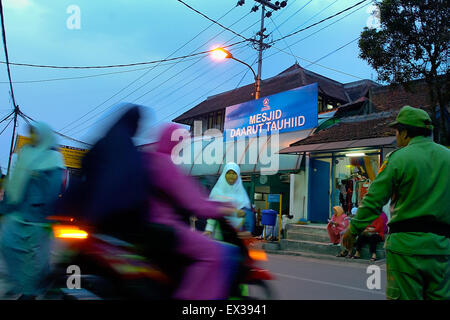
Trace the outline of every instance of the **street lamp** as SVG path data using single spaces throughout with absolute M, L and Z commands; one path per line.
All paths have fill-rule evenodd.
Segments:
M 220 48 L 213 49 L 211 52 L 212 57 L 217 60 L 232 59 L 245 65 L 251 70 L 254 76 L 255 82 L 255 99 L 259 99 L 260 91 L 260 80 L 258 76 L 257 76 L 255 72 L 250 65 L 236 58 L 228 51 L 224 49 L 219 47 Z

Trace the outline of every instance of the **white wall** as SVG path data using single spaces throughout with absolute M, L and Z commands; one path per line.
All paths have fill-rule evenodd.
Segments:
M 301 171 L 300 173 L 296 174 L 290 174 L 290 214 L 295 217 L 288 222 L 292 223 L 297 222 L 302 218 L 307 219 L 307 197 L 308 187 L 307 175 L 305 171 Z

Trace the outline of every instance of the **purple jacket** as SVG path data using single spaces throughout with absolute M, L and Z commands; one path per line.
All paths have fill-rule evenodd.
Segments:
M 175 125 L 169 125 L 163 132 L 161 138 L 157 144 L 155 151 L 147 151 L 145 156 L 149 165 L 147 171 L 154 187 L 160 189 L 174 201 L 176 201 L 178 207 L 184 208 L 197 217 L 202 218 L 219 218 L 223 216 L 218 210 L 218 204 L 208 200 L 208 196 L 193 178 L 186 175 L 172 162 L 170 153 L 173 148 L 178 142 L 170 140 L 172 132 L 179 127 Z M 157 196 L 154 196 L 149 198 L 149 213 L 148 217 L 150 222 L 165 224 L 170 225 L 174 227 L 179 224 L 186 225 L 182 216 L 178 213 L 173 205 L 162 199 Z

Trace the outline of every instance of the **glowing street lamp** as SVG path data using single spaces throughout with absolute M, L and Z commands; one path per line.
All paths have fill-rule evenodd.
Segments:
M 255 72 L 250 65 L 236 58 L 228 51 L 221 47 L 211 50 L 211 54 L 214 59 L 219 61 L 227 59 L 232 59 L 245 65 L 251 70 L 254 76 L 255 82 L 255 99 L 259 99 L 260 91 L 260 80 L 258 76 L 257 76 Z

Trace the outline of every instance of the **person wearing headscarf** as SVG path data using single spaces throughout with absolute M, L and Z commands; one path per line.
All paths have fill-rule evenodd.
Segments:
M 56 137 L 51 128 L 44 123 L 38 122 L 30 127 L 31 144 L 23 146 L 18 155 L 17 161 L 6 181 L 5 194 L 0 211 L 4 216 L 2 228 L 1 249 L 6 265 L 9 277 L 13 286 L 11 294 L 21 294 L 20 299 L 33 299 L 43 292 L 45 285 L 44 280 L 50 271 L 50 262 L 51 228 L 46 217 L 53 214 L 55 209 L 55 203 L 61 190 L 65 167 L 62 156 L 58 149 Z
M 136 105 L 128 105 L 124 113 L 111 127 L 102 138 L 97 141 L 82 160 L 81 180 L 72 182 L 64 195 L 62 203 L 65 212 L 69 212 L 73 215 L 94 225 L 98 231 L 118 236 L 127 237 L 137 229 L 146 219 L 148 193 L 150 189 L 150 181 L 145 174 L 145 167 L 142 153 L 137 148 L 133 142 L 133 138 L 137 132 L 141 113 L 140 107 Z
M 193 178 L 186 175 L 173 163 L 171 156 L 172 150 L 179 142 L 179 140 L 173 141 L 173 133 L 182 127 L 175 124 L 169 124 L 162 131 L 154 150 L 147 151 L 146 158 L 148 176 L 152 179 L 154 191 L 149 200 L 148 218 L 150 222 L 169 226 L 174 229 L 176 240 L 173 250 L 176 254 L 187 258 L 193 262 L 185 268 L 182 279 L 172 298 L 184 300 L 211 300 L 226 299 L 240 258 L 238 248 L 232 245 L 216 242 L 197 231 L 190 228 L 189 221 L 190 216 L 218 219 L 232 213 L 234 209 L 209 200 L 207 196 Z
M 227 219 L 234 228 L 239 231 L 253 231 L 251 227 L 254 222 L 251 218 L 251 206 L 249 198 L 241 179 L 239 166 L 235 162 L 231 162 L 226 164 L 217 182 L 210 193 L 210 199 L 221 202 L 231 202 L 238 211 L 231 216 L 227 217 Z M 214 239 L 222 240 L 222 235 L 216 220 L 208 219 L 205 231 L 208 234 L 212 234 Z
M 327 229 L 330 239 L 330 244 L 338 245 L 340 243 L 341 237 L 342 232 L 347 228 L 348 224 L 347 216 L 344 212 L 343 208 L 340 206 L 337 206 L 333 207 L 333 214 L 331 219 L 328 224 Z

